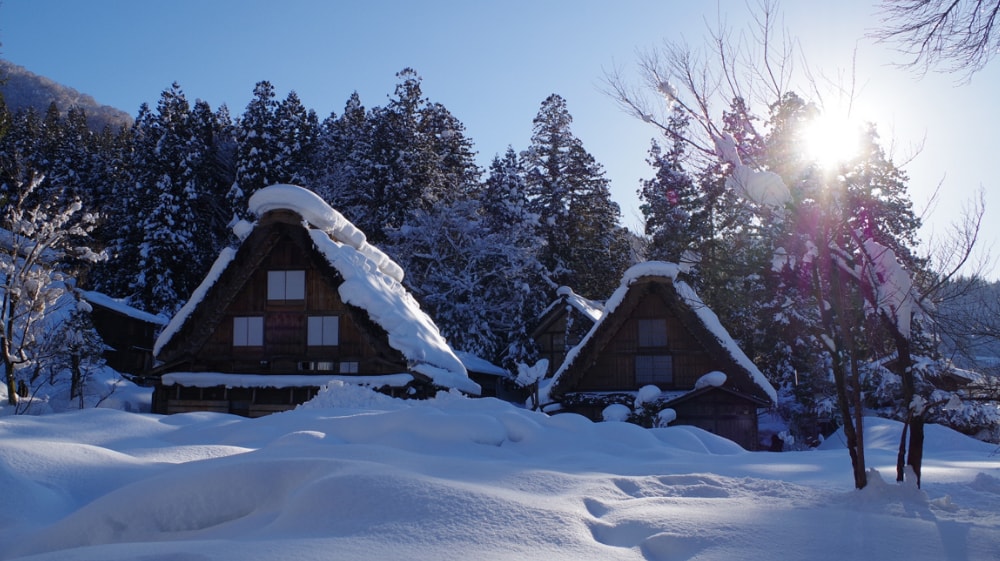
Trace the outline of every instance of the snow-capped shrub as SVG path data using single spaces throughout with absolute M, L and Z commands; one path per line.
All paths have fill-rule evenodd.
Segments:
M 618 403 L 607 406 L 602 412 L 602 419 L 606 422 L 624 422 L 628 420 L 632 413 L 631 409 L 627 406 L 623 404 L 616 404 Z

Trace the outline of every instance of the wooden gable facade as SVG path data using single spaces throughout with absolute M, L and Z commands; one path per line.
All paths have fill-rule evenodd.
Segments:
M 166 319 L 130 307 L 122 302 L 98 292 L 80 290 L 82 298 L 91 306 L 90 316 L 92 324 L 106 346 L 103 356 L 108 366 L 119 372 L 125 373 L 138 379 L 153 366 L 153 345 L 157 334 L 166 323 Z
M 410 371 L 402 353 L 390 345 L 387 331 L 371 320 L 366 310 L 344 303 L 337 292 L 343 277 L 315 247 L 301 216 L 289 210 L 271 210 L 264 215 L 175 335 L 159 351 L 157 358 L 161 363 L 154 371 L 160 381 L 154 393 L 154 412 L 169 413 L 197 410 L 209 410 L 255 416 L 288 409 L 310 398 L 331 378 L 350 377 L 390 392 L 413 392 L 426 378 Z M 181 372 L 188 383 L 163 383 L 165 375 Z M 247 384 L 244 380 L 257 376 L 261 381 Z M 400 388 L 400 380 L 412 379 L 411 383 Z M 288 376 L 288 384 L 275 376 Z M 232 382 L 226 381 L 225 374 L 232 375 Z M 201 379 L 218 382 L 194 382 Z
M 649 385 L 656 385 L 662 392 L 657 407 L 674 409 L 677 414 L 676 423 L 694 425 L 733 440 L 748 449 L 757 449 L 757 409 L 772 404 L 769 392 L 759 385 L 761 377 L 759 371 L 752 372 L 703 320 L 689 299 L 679 294 L 673 276 L 642 275 L 630 281 L 624 294 L 586 336 L 555 375 L 549 396 L 564 408 L 599 421 L 604 408 L 612 403 L 622 403 L 632 406 L 639 389 Z M 726 375 L 724 384 L 700 384 L 705 374 L 721 372 Z
M 600 316 L 603 309 L 598 303 L 584 300 L 567 287 L 561 287 L 557 292 L 557 298 L 541 314 L 531 332 L 531 337 L 537 347 L 540 359 L 548 360 L 548 376 L 552 375 L 564 361 L 569 350 L 579 344 Z

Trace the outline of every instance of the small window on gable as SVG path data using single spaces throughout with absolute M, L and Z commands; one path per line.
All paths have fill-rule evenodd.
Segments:
M 263 346 L 263 317 L 255 316 L 253 317 L 233 317 L 233 345 L 238 347 L 255 346 Z
M 654 319 L 638 319 L 638 345 L 640 348 L 659 347 L 667 347 L 667 324 L 665 319 L 660 318 Z
M 308 319 L 308 325 L 307 342 L 308 346 L 335 346 L 339 345 L 339 316 L 310 316 Z
M 275 270 L 273 271 L 268 271 L 268 286 L 267 288 L 268 300 L 303 300 L 305 297 L 305 270 Z

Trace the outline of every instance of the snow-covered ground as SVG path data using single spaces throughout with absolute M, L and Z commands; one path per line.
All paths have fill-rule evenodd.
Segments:
M 393 560 L 595 559 L 710 560 L 1000 560 L 1000 458 L 995 447 L 936 426 L 928 427 L 923 490 L 892 481 L 900 425 L 885 420 L 868 419 L 868 464 L 879 471 L 864 491 L 853 490 L 848 454 L 833 437 L 818 450 L 782 453 L 750 452 L 690 426 L 648 430 L 622 423 L 594 423 L 575 415 L 544 416 L 492 399 L 472 399 L 446 394 L 425 402 L 405 402 L 337 383 L 301 409 L 254 420 L 208 413 L 159 416 L 99 408 L 44 416 L 0 417 L 0 559 L 103 560 Z

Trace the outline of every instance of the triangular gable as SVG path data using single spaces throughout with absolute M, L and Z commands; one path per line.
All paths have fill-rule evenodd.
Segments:
M 535 323 L 535 327 L 532 332 L 533 337 L 545 330 L 551 324 L 558 321 L 572 310 L 579 312 L 580 316 L 587 319 L 591 325 L 599 319 L 605 310 L 601 303 L 584 298 L 578 295 L 569 287 L 563 286 L 557 289 L 557 298 L 540 313 Z
M 259 191 L 250 198 L 250 210 L 260 218 L 255 225 L 240 224 L 233 230 L 246 234 L 238 247 L 224 250 L 191 298 L 172 319 L 157 340 L 154 351 L 162 361 L 181 360 L 208 337 L 244 284 L 282 237 L 292 239 L 309 257 L 326 269 L 342 301 L 352 313 L 355 323 L 380 332 L 372 340 L 377 344 L 380 339 L 403 358 L 409 370 L 426 376 L 438 385 L 477 394 L 480 388 L 468 378 L 465 368 L 449 347 L 435 325 L 401 284 L 403 270 L 383 253 L 366 242 L 364 234 L 312 192 L 293 185 L 275 185 Z
M 647 295 L 654 293 L 659 295 L 688 331 L 704 349 L 725 365 L 727 377 L 726 388 L 748 395 L 761 402 L 776 402 L 776 392 L 763 375 L 736 344 L 715 315 L 686 283 L 677 279 L 678 266 L 662 262 L 645 262 L 630 268 L 626 273 L 620 286 L 606 303 L 604 314 L 576 347 L 572 349 L 546 389 L 548 396 L 557 397 L 573 391 L 582 378 Z
M 568 287 L 562 286 L 557 291 L 557 298 L 540 314 L 530 335 L 538 350 L 540 358 L 548 361 L 548 370 L 545 376 L 551 376 L 562 363 L 568 350 L 579 343 L 603 313 L 603 304 L 586 299 L 576 294 Z

